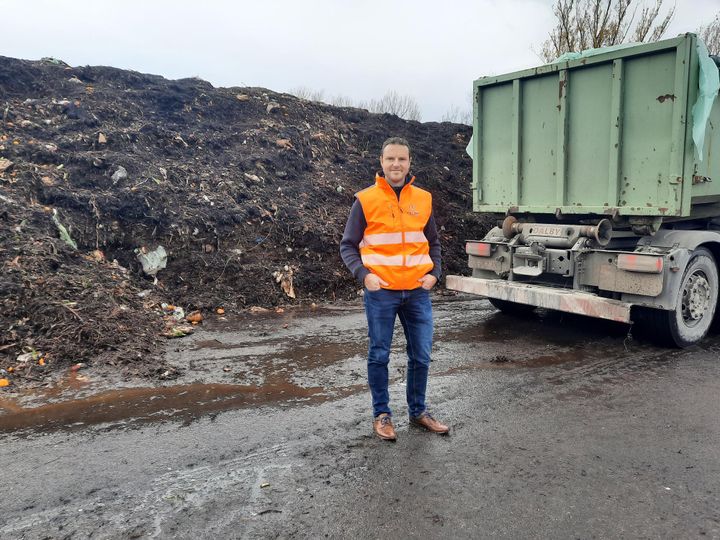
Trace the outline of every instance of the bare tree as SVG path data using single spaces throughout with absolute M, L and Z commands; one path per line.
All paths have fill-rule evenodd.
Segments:
M 464 109 L 456 105 L 452 105 L 443 115 L 440 122 L 448 122 L 464 124 L 469 125 L 472 123 L 472 111 L 468 108 Z
M 655 4 L 647 7 L 645 0 L 556 0 L 552 10 L 557 20 L 556 25 L 542 47 L 541 56 L 547 62 L 551 62 L 564 53 L 620 44 L 629 41 L 650 42 L 659 40 L 664 34 L 675 13 L 675 7 L 669 8 L 665 14 L 661 16 L 664 0 L 655 0 Z
M 409 120 L 420 121 L 421 115 L 419 106 L 414 98 L 408 95 L 401 95 L 392 89 L 386 93 L 380 100 L 374 99 L 369 102 L 368 111 L 376 113 L 387 113 L 394 114 L 404 119 Z
M 368 102 L 362 101 L 354 102 L 351 98 L 339 94 L 329 99 L 324 99 L 324 91 L 301 86 L 291 90 L 290 93 L 301 99 L 312 101 L 317 101 L 327 103 L 339 107 L 353 107 L 362 108 L 374 113 L 385 113 L 394 114 L 404 119 L 417 121 L 421 121 L 421 114 L 419 105 L 413 97 L 408 95 L 402 95 L 394 91 L 388 91 L 381 99 L 373 99 Z
M 352 107 L 356 106 L 350 97 L 345 96 L 340 93 L 329 100 L 329 104 L 338 107 Z
M 302 99 L 310 101 L 323 101 L 324 94 L 324 90 L 316 90 L 303 86 L 301 86 L 290 90 L 290 94 Z
M 711 23 L 706 26 L 702 27 L 698 30 L 698 34 L 705 43 L 710 53 L 714 55 L 720 55 L 720 11 Z

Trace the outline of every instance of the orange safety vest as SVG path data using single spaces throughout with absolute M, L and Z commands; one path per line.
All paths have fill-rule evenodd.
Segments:
M 434 266 L 429 254 L 429 243 L 424 234 L 424 229 L 431 215 L 432 209 L 432 196 L 429 192 L 411 185 L 415 179 L 414 176 L 401 190 L 399 200 L 393 189 L 384 177 L 376 175 L 376 184 L 355 194 L 361 205 L 367 224 L 359 249 L 363 265 L 387 283 L 383 288 L 395 290 L 410 290 L 422 286 L 418 279 L 430 272 Z

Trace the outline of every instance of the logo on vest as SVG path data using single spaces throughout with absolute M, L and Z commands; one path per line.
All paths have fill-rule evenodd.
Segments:
M 406 210 L 405 209 L 405 213 L 410 215 L 415 216 L 419 215 L 419 211 L 417 209 L 414 204 L 409 204 Z

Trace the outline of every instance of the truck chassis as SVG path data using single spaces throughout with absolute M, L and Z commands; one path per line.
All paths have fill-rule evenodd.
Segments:
M 660 344 L 686 348 L 698 342 L 708 333 L 715 316 L 718 296 L 718 261 L 720 257 L 720 231 L 708 230 L 661 229 L 653 234 L 638 236 L 630 230 L 613 231 L 609 220 L 604 219 L 592 225 L 553 223 L 521 223 L 509 215 L 500 227 L 495 227 L 482 240 L 466 242 L 466 251 L 473 277 L 447 276 L 447 289 L 485 296 L 502 311 L 518 313 L 539 307 L 631 324 L 638 323 Z

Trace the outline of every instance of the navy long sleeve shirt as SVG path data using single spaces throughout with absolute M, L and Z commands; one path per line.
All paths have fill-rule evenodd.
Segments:
M 365 277 L 371 272 L 363 265 L 358 244 L 362 241 L 367 224 L 360 202 L 355 198 L 348 218 L 340 245 L 340 254 L 345 264 L 352 274 L 360 283 L 364 283 Z M 441 246 L 434 216 L 432 212 L 423 232 L 429 243 L 429 254 L 434 266 L 430 273 L 439 281 L 441 274 Z M 391 186 L 398 197 L 403 186 Z

